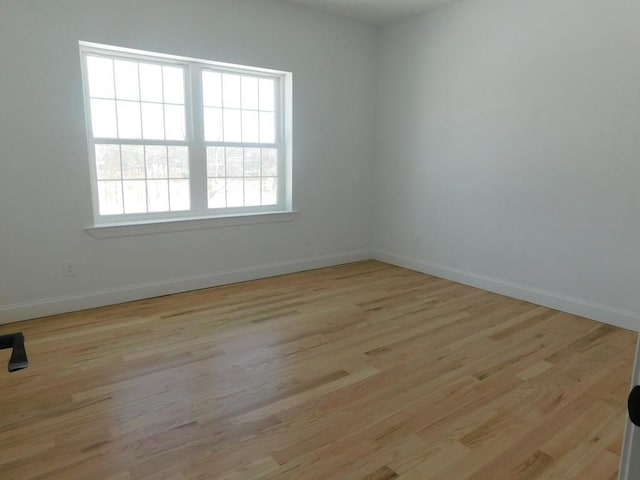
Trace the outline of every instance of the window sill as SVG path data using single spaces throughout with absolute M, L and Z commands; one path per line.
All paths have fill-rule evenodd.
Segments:
M 189 218 L 142 222 L 98 225 L 85 228 L 88 233 L 97 239 L 133 236 L 152 234 L 216 228 L 223 227 L 292 221 L 297 214 L 297 211 L 280 211 L 255 214 L 232 215 L 226 216 Z

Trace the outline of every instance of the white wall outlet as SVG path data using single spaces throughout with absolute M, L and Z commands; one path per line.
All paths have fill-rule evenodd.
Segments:
M 71 260 L 67 260 L 69 261 L 64 262 L 64 276 L 67 277 L 72 277 L 76 276 L 76 266 L 75 261 Z

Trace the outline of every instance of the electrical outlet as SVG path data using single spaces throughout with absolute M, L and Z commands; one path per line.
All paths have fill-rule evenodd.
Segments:
M 76 276 L 76 269 L 75 262 L 71 260 L 65 262 L 63 266 L 64 268 L 64 276 L 67 277 L 72 277 Z

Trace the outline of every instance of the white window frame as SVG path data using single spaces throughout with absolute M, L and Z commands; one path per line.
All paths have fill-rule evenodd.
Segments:
M 266 215 L 273 215 L 275 221 L 290 220 L 284 214 L 293 212 L 292 189 L 292 120 L 291 104 L 292 96 L 292 74 L 287 72 L 177 56 L 85 42 L 80 42 L 80 49 L 90 169 L 91 188 L 94 225 L 86 229 L 97 236 L 118 236 L 117 231 L 124 234 L 153 233 L 148 224 L 167 224 L 190 221 L 186 229 L 238 224 L 237 218 L 243 223 L 264 223 Z M 180 66 L 185 69 L 185 141 L 106 138 L 94 138 L 92 130 L 91 111 L 86 57 L 93 55 Z M 187 146 L 189 153 L 189 173 L 191 208 L 187 211 L 178 211 L 109 215 L 101 215 L 99 210 L 98 181 L 95 154 L 95 144 L 174 145 Z M 275 112 L 276 130 L 274 143 L 213 142 L 205 141 L 204 128 L 204 110 L 202 94 L 202 74 L 205 70 L 273 78 L 276 83 Z M 275 205 L 216 208 L 208 208 L 206 146 L 277 148 L 277 201 Z M 111 233 L 99 232 L 104 228 L 117 227 L 131 227 L 137 225 L 144 227 L 140 231 L 118 228 Z M 208 219 L 224 221 L 213 224 L 202 223 Z M 168 225 L 164 231 L 176 231 L 176 225 Z

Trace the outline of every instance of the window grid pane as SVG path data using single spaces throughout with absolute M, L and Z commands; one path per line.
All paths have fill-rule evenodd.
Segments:
M 275 82 L 274 78 L 263 78 L 256 76 L 231 74 L 204 70 L 202 74 L 205 142 L 222 142 L 226 146 L 207 146 L 207 173 L 208 207 L 212 209 L 221 208 L 268 206 L 277 204 L 278 168 L 278 148 L 242 147 L 243 143 L 272 145 L 276 143 Z
M 160 212 L 182 211 L 190 209 L 189 162 L 188 146 L 97 144 L 95 148 L 96 168 L 98 183 L 99 210 L 101 215 L 109 215 Z
M 275 89 L 276 85 L 275 79 L 254 76 L 223 73 L 206 70 L 202 74 L 205 141 L 232 143 L 265 143 L 272 144 L 276 142 Z
M 181 66 L 169 66 L 141 61 L 105 58 L 100 56 L 87 55 L 87 76 L 91 114 L 91 123 L 94 138 L 165 140 L 186 141 L 185 68 Z
M 209 209 L 220 208 L 270 206 L 277 204 L 277 167 L 278 149 L 272 148 L 209 146 L 207 150 L 207 173 L 208 205 Z
M 192 207 L 189 148 L 187 144 L 187 131 L 192 132 L 188 113 L 193 112 L 203 120 L 204 136 L 190 140 L 205 147 L 207 198 L 199 199 L 210 209 L 245 208 L 277 205 L 280 149 L 278 124 L 280 116 L 277 99 L 278 76 L 238 69 L 216 68 L 186 59 L 178 63 L 148 56 L 118 52 L 111 55 L 105 46 L 105 50 L 89 48 L 85 55 L 87 108 L 89 113 L 90 139 L 94 148 L 94 166 L 97 201 L 96 210 L 99 215 L 120 216 L 190 211 Z M 201 76 L 201 93 L 202 105 L 192 105 L 186 85 L 192 85 L 191 72 Z

